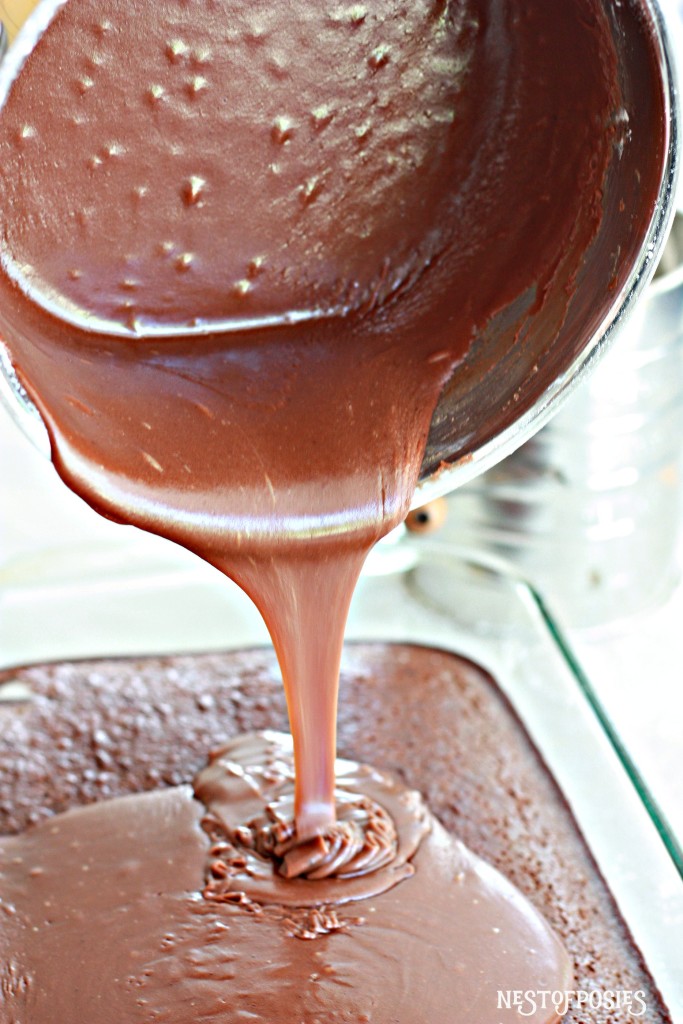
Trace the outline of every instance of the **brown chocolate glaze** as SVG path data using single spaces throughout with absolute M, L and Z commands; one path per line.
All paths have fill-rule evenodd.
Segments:
M 337 680 L 344 625 L 351 594 L 367 549 L 405 516 L 416 480 L 433 411 L 441 388 L 492 316 L 508 306 L 517 326 L 543 309 L 549 323 L 561 324 L 572 294 L 569 286 L 548 310 L 549 283 L 559 274 L 571 283 L 601 219 L 601 187 L 612 153 L 612 122 L 619 104 L 615 55 L 602 5 L 598 1 L 396 0 L 328 7 L 299 0 L 285 5 L 173 1 L 137 3 L 133 18 L 128 0 L 70 0 L 59 8 L 14 81 L 1 111 L 0 332 L 51 433 L 54 463 L 67 483 L 104 514 L 162 534 L 192 549 L 240 582 L 264 615 L 282 666 L 297 760 L 295 815 L 299 838 L 305 842 L 332 825 Z
M 421 791 L 446 828 L 507 876 L 551 925 L 571 955 L 574 988 L 641 991 L 647 1007 L 644 1024 L 671 1024 L 651 979 L 564 800 L 503 695 L 487 673 L 452 654 L 415 647 L 377 644 L 348 647 L 342 665 L 339 741 L 343 757 L 385 765 L 398 780 Z M 181 786 L 165 804 L 149 804 L 150 816 L 139 830 L 139 855 L 150 849 L 162 882 L 167 879 L 167 849 L 151 840 L 157 831 L 152 807 L 175 808 L 177 827 L 184 829 L 184 854 L 172 872 L 179 903 L 164 894 L 155 909 L 176 908 L 204 883 L 208 866 L 198 827 L 202 809 L 187 810 L 190 780 L 205 766 L 207 747 L 221 748 L 245 731 L 286 728 L 287 716 L 281 681 L 271 650 L 251 650 L 221 654 L 91 661 L 29 667 L 0 674 L 0 684 L 12 680 L 32 693 L 30 700 L 10 706 L 0 702 L 0 833 L 23 831 L 31 821 L 42 820 L 40 835 L 48 836 L 54 812 L 145 790 Z M 277 962 L 263 968 L 250 1001 L 239 961 L 220 960 L 219 947 L 231 948 L 235 906 L 196 900 L 192 905 L 204 929 L 202 955 L 174 959 L 174 950 L 186 951 L 187 929 L 167 939 L 162 922 L 150 986 L 154 992 L 164 977 L 192 1021 L 191 1000 L 210 990 L 216 997 L 217 1022 L 248 1019 L 247 1010 L 259 1017 L 258 993 L 280 985 Z M 383 933 L 376 944 L 366 943 L 360 917 L 369 917 L 358 903 L 337 907 L 337 921 L 350 927 L 342 944 L 344 973 L 347 947 L 375 965 L 390 999 L 402 937 Z M 431 1015 L 418 999 L 434 997 L 445 988 L 457 994 L 459 959 L 441 966 L 435 959 L 441 936 L 434 930 L 429 970 L 395 1018 L 403 1024 L 432 1024 L 452 1017 Z M 125 978 L 141 967 L 142 954 L 129 955 L 121 921 L 114 913 L 83 959 Z M 333 931 L 307 943 L 294 937 L 287 948 L 273 923 L 274 953 L 334 962 L 341 933 Z M 370 994 L 339 988 L 340 1007 L 349 1006 L 349 1021 L 383 1020 Z M 334 918 L 311 907 L 291 916 L 293 928 L 316 931 L 335 925 Z M 313 1001 L 298 1019 L 291 992 L 270 1021 L 326 1020 Z M 14 954 L 4 962 L 18 964 L 19 943 L 9 941 L 17 926 L 0 909 L 0 939 Z M 633 1020 L 625 1007 L 602 1011 L 600 1024 L 627 1024 Z M 409 896 L 417 874 L 378 898 Z M 38 983 L 42 961 L 11 972 L 17 980 L 27 973 Z M 585 1012 L 573 1006 L 565 1024 L 586 1024 Z M 258 956 L 262 916 L 250 918 Z M 315 984 L 307 977 L 303 999 L 315 996 Z M 49 943 L 48 928 L 35 941 Z M 106 885 L 108 876 L 99 872 L 99 886 Z M 480 983 L 497 983 L 495 973 Z
M 229 1000 L 224 1020 L 260 1019 L 320 1019 L 394 1020 L 418 1001 L 424 1019 L 499 1020 L 492 988 L 563 987 L 569 978 L 563 954 L 544 923 L 521 897 L 431 822 L 426 836 L 393 808 L 392 786 L 356 773 L 360 797 L 336 819 L 335 774 L 337 679 L 348 603 L 366 551 L 407 512 L 438 392 L 493 315 L 509 305 L 520 322 L 544 309 L 555 274 L 571 281 L 597 229 L 618 95 L 614 53 L 601 4 L 426 0 L 322 8 L 302 1 L 272 6 L 213 1 L 128 4 L 126 0 L 72 0 L 44 9 L 54 15 L 8 91 L 0 116 L 3 221 L 0 237 L 0 327 L 23 381 L 47 422 L 56 466 L 67 483 L 104 514 L 162 534 L 190 548 L 240 582 L 264 615 L 282 667 L 297 768 L 292 802 L 290 766 L 281 803 L 263 799 L 264 764 L 237 772 L 258 806 L 242 823 L 234 771 L 219 757 L 199 783 L 214 845 L 206 900 L 197 900 L 197 810 L 187 790 L 75 812 L 7 844 L 10 923 L 4 936 L 10 998 L 35 1021 L 93 1015 L 177 1021 L 204 1019 Z M 281 913 L 255 913 L 252 906 L 294 904 L 305 889 L 302 933 L 335 932 L 334 959 L 294 952 Z M 116 955 L 93 1001 L 92 978 L 79 986 L 84 955 L 104 927 L 118 935 Z M 366 911 L 369 921 L 348 930 L 336 922 L 349 899 Z M 552 313 L 560 324 L 571 296 L 568 288 Z M 437 983 L 453 958 L 455 989 Z M 582 67 L 570 88 L 559 66 Z M 64 984 L 66 962 L 75 964 L 74 984 Z
M 217 841 L 217 866 L 210 896 L 221 899 L 238 890 L 260 902 L 303 905 L 338 904 L 379 894 L 414 873 L 410 863 L 424 835 L 430 830 L 419 795 L 398 788 L 393 780 L 376 769 L 337 760 L 335 767 L 336 824 L 330 832 L 301 844 L 292 820 L 295 777 L 292 738 L 279 733 L 258 733 L 239 738 L 212 754 L 210 764 L 195 778 L 195 793 L 209 811 L 205 825 Z M 326 881 L 326 886 L 306 885 L 307 881 Z
M 200 825 L 203 809 L 187 787 L 134 796 L 68 812 L 18 837 L 0 840 L 3 905 L 8 924 L 2 928 L 4 999 L 0 1020 L 25 1019 L 40 1024 L 61 1020 L 167 1022 L 293 1021 L 448 1021 L 452 1024 L 499 1024 L 519 1020 L 516 1007 L 500 1013 L 496 996 L 497 988 L 526 990 L 533 986 L 563 991 L 572 983 L 569 959 L 547 924 L 512 886 L 443 830 L 414 796 L 385 776 L 379 787 L 390 813 L 414 823 L 403 827 L 409 871 L 379 894 L 349 895 L 354 902 L 338 902 L 339 880 L 283 880 L 273 895 L 262 886 L 254 854 L 238 859 L 231 844 L 202 841 Z M 228 792 L 240 781 L 247 791 L 253 766 L 280 760 L 292 766 L 290 738 L 272 733 L 234 740 L 199 780 L 197 792 L 211 799 L 202 826 L 213 834 Z M 342 768 L 366 798 L 377 790 L 378 776 L 355 765 Z M 210 857 L 210 900 L 199 896 Z M 529 1019 L 539 1024 L 553 1015 L 541 1009 Z M 228 800 L 228 816 L 240 801 Z M 422 842 L 411 842 L 415 826 Z M 235 864 L 228 887 L 226 872 Z

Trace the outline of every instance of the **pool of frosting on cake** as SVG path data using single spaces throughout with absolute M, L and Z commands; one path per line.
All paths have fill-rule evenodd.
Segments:
M 266 763 L 293 771 L 290 737 L 268 732 L 239 738 L 229 743 L 195 781 L 195 797 L 189 786 L 108 801 L 63 813 L 18 836 L 0 839 L 3 889 L 0 946 L 3 1001 L 0 1020 L 46 1024 L 55 1020 L 200 1022 L 280 1021 L 375 1022 L 447 1020 L 453 1024 L 497 1024 L 518 1019 L 517 1009 L 498 1009 L 497 990 L 566 989 L 572 985 L 569 959 L 547 924 L 511 884 L 444 831 L 419 798 L 388 775 L 350 762 L 339 763 L 339 777 L 370 797 L 380 794 L 402 824 L 398 871 L 377 883 L 372 873 L 353 880 L 289 880 L 274 874 L 233 841 L 229 819 L 235 808 L 229 789 Z M 539 1023 L 555 1017 L 540 1009 L 528 1019 Z

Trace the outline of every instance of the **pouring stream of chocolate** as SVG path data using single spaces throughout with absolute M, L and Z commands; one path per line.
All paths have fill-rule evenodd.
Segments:
M 18 372 L 49 427 L 55 465 L 67 483 L 103 514 L 169 537 L 221 568 L 251 595 L 269 627 L 283 673 L 296 751 L 296 831 L 302 842 L 329 830 L 334 821 L 334 763 L 337 674 L 348 605 L 367 550 L 405 516 L 417 478 L 432 413 L 444 383 L 494 314 L 513 304 L 520 324 L 546 304 L 549 284 L 561 268 L 570 283 L 600 222 L 601 186 L 611 154 L 610 121 L 618 105 L 615 56 L 599 2 L 512 4 L 492 0 L 383 0 L 372 5 L 192 3 L 174 0 L 136 5 L 133 29 L 128 0 L 69 0 L 55 16 L 8 92 L 0 122 L 3 221 L 0 237 L 0 328 Z M 568 288 L 552 316 L 559 326 L 571 296 Z

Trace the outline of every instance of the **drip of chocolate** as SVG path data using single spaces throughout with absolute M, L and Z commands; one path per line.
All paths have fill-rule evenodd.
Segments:
M 1 110 L 0 328 L 19 374 L 49 428 L 55 465 L 66 482 L 103 514 L 164 535 L 190 548 L 234 578 L 253 597 L 270 630 L 284 676 L 296 759 L 295 821 L 299 842 L 328 834 L 335 822 L 334 767 L 337 678 L 347 607 L 369 546 L 404 518 L 417 478 L 432 413 L 443 385 L 496 313 L 509 309 L 507 343 L 523 344 L 523 321 L 542 309 L 549 325 L 562 323 L 572 289 L 549 289 L 557 274 L 571 283 L 601 220 L 601 186 L 612 154 L 612 120 L 619 102 L 615 56 L 605 14 L 597 0 L 500 4 L 499 0 L 384 0 L 371 4 L 279 4 L 140 2 L 132 16 L 129 0 L 53 0 L 44 7 L 46 29 L 23 65 L 5 69 L 12 81 Z
M 316 906 L 325 903 L 339 904 L 381 893 L 413 873 L 410 862 L 427 828 L 427 813 L 418 795 L 399 788 L 393 779 L 369 767 L 337 760 L 335 776 L 336 825 L 326 834 L 301 844 L 294 826 L 293 801 L 295 774 L 291 740 L 278 734 L 239 738 L 214 754 L 210 765 L 195 780 L 195 792 L 209 810 L 203 826 L 216 842 L 217 859 L 212 866 L 213 881 L 206 896 L 222 899 L 227 892 L 243 891 L 250 897 L 275 903 Z M 305 881 L 328 881 L 325 887 L 306 885 Z M 272 860 L 278 867 L 274 874 Z

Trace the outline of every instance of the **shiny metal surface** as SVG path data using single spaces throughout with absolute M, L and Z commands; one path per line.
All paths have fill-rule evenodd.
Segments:
M 671 41 L 659 6 L 652 0 L 627 0 L 604 6 L 612 20 L 622 76 L 623 102 L 629 113 L 630 136 L 619 159 L 613 162 L 604 191 L 604 214 L 600 232 L 587 255 L 567 317 L 559 333 L 551 337 L 544 333 L 542 324 L 532 324 L 524 340 L 524 351 L 515 351 L 505 362 L 494 362 L 485 344 L 475 343 L 463 368 L 445 389 L 434 417 L 415 504 L 419 505 L 452 491 L 510 454 L 543 426 L 588 374 L 610 346 L 653 276 L 671 225 L 679 167 L 680 112 Z M 638 206 L 637 165 L 647 145 L 649 133 L 649 102 L 654 90 L 664 91 L 669 129 L 668 149 L 659 184 L 658 200 L 649 223 L 639 238 L 617 214 L 619 199 Z M 647 24 L 658 51 L 658 65 L 654 78 L 647 73 L 642 31 Z M 618 288 L 611 286 L 617 261 Z
M 607 6 L 622 75 L 621 86 L 629 120 L 620 158 L 613 161 L 604 190 L 604 214 L 601 228 L 586 257 L 566 318 L 559 332 L 550 336 L 540 316 L 530 323 L 523 345 L 513 345 L 503 360 L 496 358 L 495 343 L 499 322 L 490 324 L 443 392 L 432 423 L 421 475 L 422 482 L 414 506 L 446 493 L 492 466 L 542 427 L 607 348 L 654 272 L 673 214 L 673 202 L 679 162 L 679 117 L 671 51 L 661 13 L 653 0 L 624 0 Z M 13 415 L 40 448 L 49 454 L 49 443 L 38 413 L 21 390 L 7 353 L 0 364 L 3 380 L 2 396 L 13 406 Z M 669 133 L 665 166 L 646 158 L 652 98 L 663 94 Z M 637 211 L 642 174 L 651 175 L 659 194 L 649 222 L 617 214 L 620 202 Z M 656 66 L 650 65 L 650 39 L 658 52 Z M 570 283 L 560 279 L 552 287 L 565 290 Z

